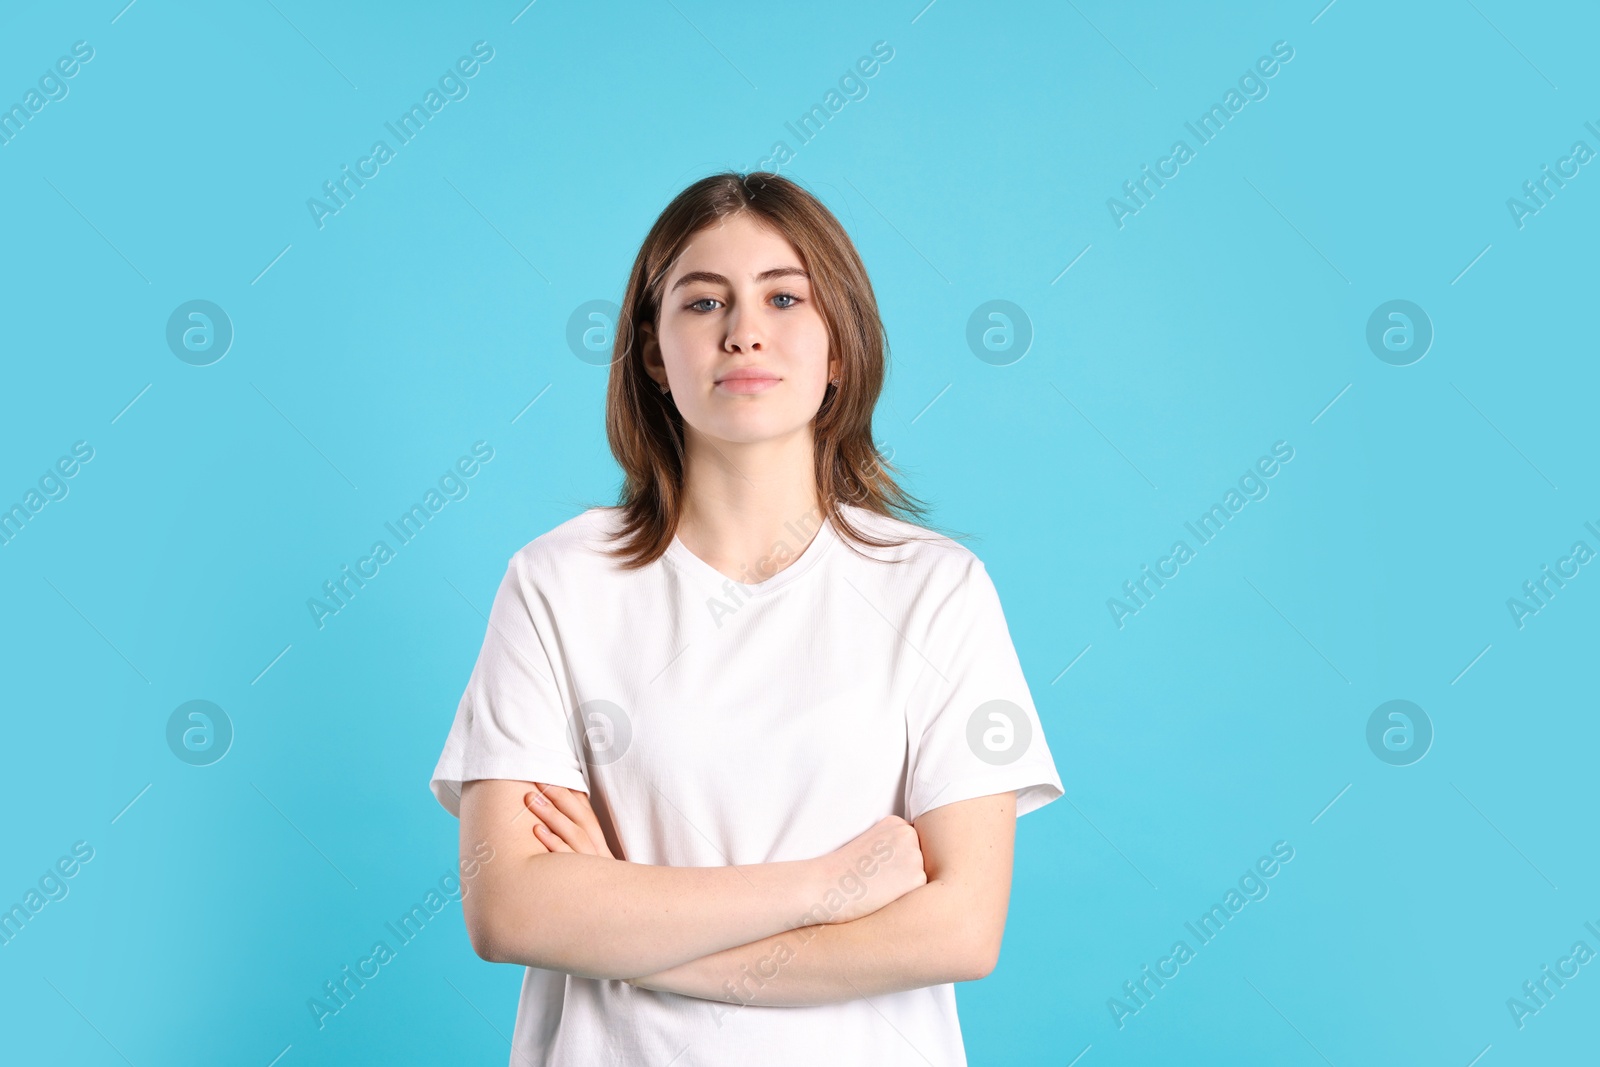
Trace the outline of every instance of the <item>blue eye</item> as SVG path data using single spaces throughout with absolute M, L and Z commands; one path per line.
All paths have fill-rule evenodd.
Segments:
M 788 310 L 798 305 L 803 300 L 797 294 L 786 292 L 781 292 L 774 295 L 773 300 L 786 300 L 791 302 L 778 305 L 779 310 Z M 713 310 L 712 308 L 700 306 L 707 304 L 721 304 L 716 298 L 705 297 L 685 305 L 686 310 L 703 313 Z

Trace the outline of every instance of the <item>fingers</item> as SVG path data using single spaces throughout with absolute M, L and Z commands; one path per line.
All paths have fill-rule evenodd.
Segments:
M 525 793 L 524 798 L 524 810 L 530 817 L 530 834 L 533 844 L 533 854 L 551 853 L 552 849 L 547 843 L 548 838 L 542 836 L 540 831 L 546 829 L 541 821 L 533 812 L 532 806 L 528 804 L 528 799 Z
M 613 858 L 605 839 L 604 833 L 585 793 L 559 786 L 543 786 L 546 795 L 560 811 L 586 832 L 596 854 L 609 858 Z
M 541 783 L 535 783 L 535 790 L 525 796 L 525 804 L 537 820 L 534 830 L 536 839 L 553 852 L 572 852 L 594 855 L 603 854 L 595 845 L 587 829 L 561 808 L 573 809 L 572 801 L 562 795 L 570 791 Z M 558 808 L 557 799 L 563 803 Z
M 542 823 L 536 822 L 534 826 L 534 835 L 536 840 L 545 846 L 546 851 L 571 853 L 575 851 L 561 838 Z

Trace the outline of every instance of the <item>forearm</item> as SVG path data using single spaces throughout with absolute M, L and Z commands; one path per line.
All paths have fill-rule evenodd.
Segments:
M 485 959 L 555 970 L 587 978 L 624 978 L 661 971 L 787 930 L 802 920 L 816 893 L 817 869 L 810 860 L 736 866 L 700 867 L 655 866 L 575 853 L 548 853 L 522 857 L 496 871 L 494 880 L 481 888 L 468 925 L 478 930 L 474 939 Z
M 839 924 L 807 926 L 720 951 L 632 981 L 636 985 L 724 1003 L 797 1006 L 843 1002 L 857 998 L 982 977 L 993 965 L 965 931 L 962 903 L 954 886 L 934 879 L 865 917 Z

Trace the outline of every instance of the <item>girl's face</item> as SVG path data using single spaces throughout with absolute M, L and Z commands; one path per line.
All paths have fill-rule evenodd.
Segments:
M 838 375 L 841 360 L 830 357 L 826 324 L 817 306 L 799 253 L 786 238 L 742 213 L 695 234 L 667 276 L 658 327 L 642 326 L 645 367 L 657 384 L 666 384 L 687 427 L 716 441 L 745 444 L 781 438 L 805 430 L 817 413 L 831 377 Z

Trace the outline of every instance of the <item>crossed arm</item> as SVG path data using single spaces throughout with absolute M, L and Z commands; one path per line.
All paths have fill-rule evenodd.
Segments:
M 547 968 L 587 977 L 625 979 L 635 986 L 729 1003 L 786 1006 L 824 1004 L 985 976 L 997 960 L 1010 892 L 1016 795 L 1008 792 L 945 805 L 921 815 L 914 825 L 887 818 L 840 850 L 811 860 L 724 867 L 665 867 L 615 860 L 583 793 L 529 782 L 483 780 L 464 783 L 461 808 L 463 869 L 477 868 L 462 903 L 475 950 L 485 959 Z M 483 863 L 485 842 L 494 859 Z

